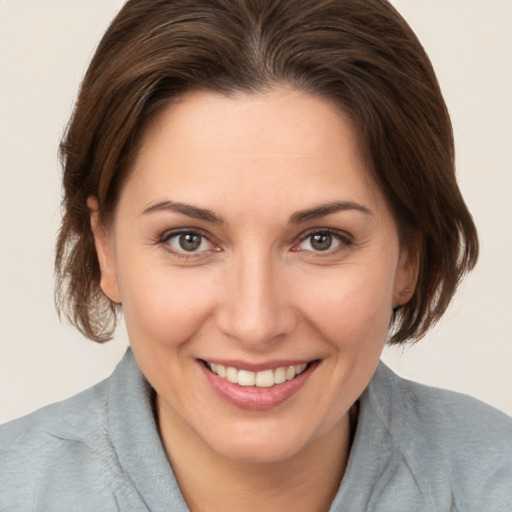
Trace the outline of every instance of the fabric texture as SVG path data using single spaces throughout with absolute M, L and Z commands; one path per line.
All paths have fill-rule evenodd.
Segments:
M 354 512 L 470 512 L 512 512 L 512 418 L 470 397 L 417 384 L 401 379 L 381 362 L 368 387 L 360 398 L 358 424 L 346 472 L 330 510 Z M 0 512 L 119 511 L 188 512 L 159 437 L 152 408 L 153 391 L 141 373 L 129 349 L 111 377 L 82 393 L 62 402 L 48 406 L 25 417 L 0 426 Z

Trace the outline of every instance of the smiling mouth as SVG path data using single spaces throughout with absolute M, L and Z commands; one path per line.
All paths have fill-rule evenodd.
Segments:
M 203 361 L 206 367 L 215 375 L 234 384 L 245 387 L 270 388 L 294 379 L 306 371 L 315 361 L 305 364 L 294 365 L 255 372 L 214 363 L 207 361 Z

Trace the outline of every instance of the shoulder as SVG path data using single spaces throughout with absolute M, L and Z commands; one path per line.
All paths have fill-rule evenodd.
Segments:
M 41 490 L 47 488 L 59 489 L 59 482 L 70 484 L 70 478 L 79 476 L 85 480 L 97 479 L 111 452 L 108 436 L 107 416 L 108 384 L 107 380 L 69 399 L 45 407 L 31 414 L 0 426 L 0 510 L 10 510 L 12 506 L 23 503 L 31 510 L 36 501 L 41 499 Z M 66 489 L 60 489 L 63 493 L 60 498 L 61 502 L 65 502 Z M 97 489 L 101 494 L 101 484 Z
M 486 510 L 506 510 L 500 506 L 512 506 L 512 418 L 492 407 L 474 398 L 462 394 L 423 385 L 400 378 L 385 366 L 381 365 L 372 384 L 371 397 L 382 420 L 386 424 L 395 445 L 418 480 L 427 489 L 437 489 L 440 494 L 446 493 L 454 503 L 472 504 L 469 510 L 475 510 L 476 503 L 486 504 Z M 493 509 L 491 503 L 497 506 Z
M 44 407 L 32 413 L 18 419 L 11 421 L 0 426 L 0 449 L 4 453 L 10 450 L 14 450 L 35 438 L 39 439 L 43 438 L 70 439 L 80 440 L 87 438 L 87 434 L 92 428 L 96 429 L 101 422 L 106 405 L 107 395 L 107 381 L 103 381 L 89 389 L 65 400 Z
M 460 393 L 419 384 L 394 376 L 395 382 L 394 391 L 399 398 L 402 412 L 398 423 L 412 423 L 415 427 L 416 435 L 433 440 L 455 461 L 459 460 L 462 452 L 464 462 L 468 460 L 467 450 L 471 449 L 472 456 L 483 462 L 490 460 L 495 456 L 501 459 L 506 451 L 512 454 L 512 418 L 500 411 L 470 396 Z M 512 463 L 512 458 L 506 461 Z

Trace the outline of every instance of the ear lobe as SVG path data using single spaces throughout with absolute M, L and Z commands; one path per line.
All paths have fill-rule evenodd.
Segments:
M 395 282 L 393 298 L 393 307 L 402 306 L 410 300 L 414 293 L 418 277 L 419 267 L 419 256 L 418 243 L 401 244 L 400 254 L 395 277 Z
M 100 286 L 104 294 L 112 301 L 116 303 L 121 303 L 121 299 L 119 291 L 115 261 L 115 253 L 112 239 L 110 235 L 101 224 L 99 217 L 99 211 L 98 202 L 96 197 L 90 196 L 87 201 L 87 205 L 90 211 L 90 218 L 91 228 L 93 233 L 96 251 L 99 263 L 101 275 Z

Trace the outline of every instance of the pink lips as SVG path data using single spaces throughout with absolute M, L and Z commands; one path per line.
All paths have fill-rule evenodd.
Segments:
M 203 363 L 198 363 L 209 383 L 217 394 L 229 403 L 239 408 L 249 410 L 259 411 L 271 409 L 280 405 L 300 390 L 304 385 L 318 365 L 318 362 L 312 362 L 304 372 L 292 379 L 281 384 L 277 384 L 270 388 L 244 387 L 230 382 L 211 372 Z

